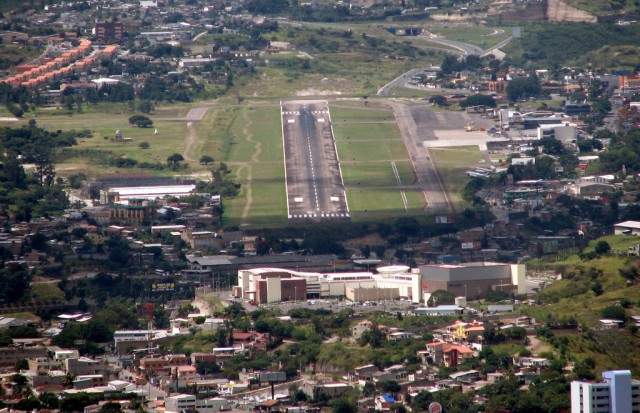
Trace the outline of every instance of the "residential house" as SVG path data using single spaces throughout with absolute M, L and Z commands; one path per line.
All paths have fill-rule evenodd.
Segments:
M 391 396 L 392 395 L 387 394 L 384 394 L 376 396 L 375 401 L 375 410 L 382 412 L 390 412 L 392 406 L 396 403 L 396 399 Z
M 348 373 L 348 377 L 349 381 L 356 382 L 362 382 L 373 381 L 373 374 L 379 371 L 378 367 L 372 364 L 368 365 L 357 367 Z
M 364 320 L 352 326 L 352 336 L 355 340 L 359 340 L 364 332 L 369 331 L 372 327 L 372 322 L 368 320 Z
M 448 344 L 448 346 L 443 349 L 443 364 L 447 367 L 455 367 L 463 362 L 468 359 L 473 358 L 477 355 L 474 350 L 470 348 L 465 346 L 452 344 Z

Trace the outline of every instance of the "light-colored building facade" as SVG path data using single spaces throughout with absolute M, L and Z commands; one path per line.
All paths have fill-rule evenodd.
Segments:
M 211 413 L 229 410 L 231 409 L 230 403 L 227 399 L 221 398 L 214 398 L 198 400 L 195 395 L 181 394 L 165 398 L 165 413 L 177 413 L 189 410 L 196 410 L 201 413 Z
M 600 383 L 577 381 L 571 382 L 571 413 L 636 413 L 640 412 L 640 381 L 631 379 L 631 370 L 617 370 L 615 371 L 606 371 L 602 373 L 604 381 Z
M 509 264 L 489 262 L 482 262 L 453 265 L 424 265 L 419 267 L 423 289 L 433 292 L 437 290 L 445 290 L 455 295 L 474 299 L 483 298 L 488 291 L 502 291 L 522 294 L 526 293 L 525 268 L 524 264 Z

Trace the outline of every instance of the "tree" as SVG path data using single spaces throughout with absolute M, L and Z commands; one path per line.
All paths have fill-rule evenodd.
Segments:
M 153 104 L 148 100 L 142 100 L 138 105 L 138 110 L 143 113 L 151 113 L 154 109 Z
M 430 97 L 428 101 L 432 104 L 439 107 L 443 107 L 448 106 L 447 100 L 445 96 L 439 95 L 435 95 Z
M 436 290 L 432 295 L 429 300 L 428 305 L 431 306 L 445 305 L 449 304 L 453 304 L 455 300 L 455 296 L 451 293 L 445 290 Z
M 204 155 L 199 159 L 200 164 L 208 165 L 210 163 L 214 162 L 214 158 L 208 155 Z
M 142 142 L 140 142 L 138 146 L 139 146 L 140 149 L 148 149 L 150 148 L 150 144 L 148 142 L 144 141 Z
M 601 317 L 608 319 L 619 320 L 623 322 L 623 326 L 627 321 L 627 317 L 625 309 L 619 306 L 609 306 L 601 309 Z
M 601 241 L 598 241 L 595 247 L 595 253 L 599 255 L 603 255 L 609 253 L 611 249 L 610 245 L 605 241 L 603 240 L 599 240 Z
M 484 106 L 494 108 L 497 106 L 495 99 L 491 96 L 482 94 L 475 94 L 468 97 L 460 103 L 460 106 L 464 108 L 474 106 Z
M 196 369 L 198 374 L 205 375 L 215 374 L 220 372 L 220 366 L 214 361 L 208 361 L 200 360 L 196 362 Z
M 400 392 L 401 388 L 398 382 L 394 381 L 383 381 L 380 383 L 380 387 L 383 392 L 394 394 Z
M 529 77 L 518 77 L 510 81 L 507 85 L 506 90 L 508 98 L 512 101 L 516 101 L 522 98 L 529 96 L 536 96 L 540 94 L 541 89 L 539 81 L 536 76 L 531 76 Z
M 48 409 L 56 409 L 59 407 L 60 403 L 58 396 L 51 392 L 45 392 L 41 394 L 38 398 L 43 407 L 47 408 Z
M 376 390 L 375 386 L 372 382 L 368 381 L 367 381 L 362 389 L 364 396 L 372 396 L 375 394 Z
M 172 165 L 176 165 L 183 161 L 184 161 L 184 157 L 180 154 L 178 153 L 174 153 L 167 158 L 167 163 L 171 164 Z
M 343 397 L 334 400 L 332 404 L 333 409 L 333 413 L 356 413 L 356 408 L 355 404 L 351 402 L 347 399 Z
M 19 372 L 23 370 L 29 370 L 29 365 L 28 360 L 23 358 L 17 361 L 14 367 L 15 372 Z
M 131 116 L 128 120 L 129 124 L 142 128 L 150 127 L 153 125 L 153 121 L 147 117 L 142 115 L 133 115 L 135 116 Z
M 118 413 L 122 412 L 122 409 L 120 403 L 112 402 L 107 402 L 100 408 L 99 413 Z

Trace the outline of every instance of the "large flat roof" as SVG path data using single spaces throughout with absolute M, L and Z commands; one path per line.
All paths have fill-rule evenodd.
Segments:
M 107 190 L 110 192 L 115 192 L 119 194 L 121 198 L 132 197 L 160 197 L 168 195 L 178 195 L 189 194 L 194 190 L 196 186 L 192 184 L 188 185 L 178 185 L 156 186 L 125 187 L 112 187 Z
M 636 229 L 640 229 L 640 221 L 625 221 L 623 222 L 614 224 L 614 227 L 623 227 Z

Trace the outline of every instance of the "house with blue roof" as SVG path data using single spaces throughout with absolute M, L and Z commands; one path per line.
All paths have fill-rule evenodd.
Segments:
M 388 394 L 384 394 L 376 396 L 375 403 L 375 410 L 377 411 L 388 412 L 391 410 L 391 406 L 396 403 L 396 399 L 391 396 L 391 395 L 387 393 Z

